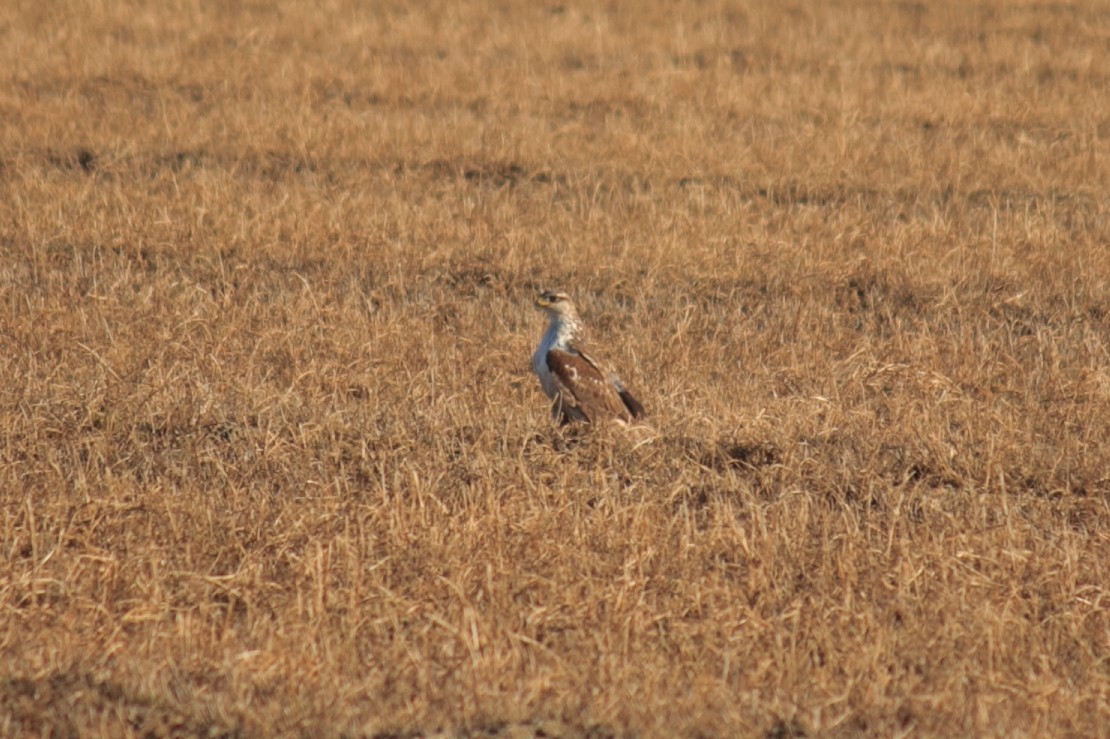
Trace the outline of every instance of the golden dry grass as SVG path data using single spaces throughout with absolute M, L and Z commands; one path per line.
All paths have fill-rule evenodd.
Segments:
M 1108 735 L 1110 702 L 1110 19 L 1104 3 L 910 2 L 499 3 L 93 2 L 5 4 L 0 11 L 0 373 L 0 734 L 466 736 Z M 650 430 L 557 431 L 527 361 L 543 321 L 529 306 L 538 287 L 571 289 L 607 354 L 652 412 Z

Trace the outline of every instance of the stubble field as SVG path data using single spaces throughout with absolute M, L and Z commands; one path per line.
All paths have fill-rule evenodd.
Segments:
M 662 736 L 1107 736 L 1110 724 L 1110 15 L 1103 3 L 913 2 L 498 3 L 116 2 L 7 3 L 0 11 L 0 735 Z M 599 347 L 650 410 L 645 428 L 557 429 L 527 361 L 544 323 L 530 302 L 545 287 L 573 293 Z

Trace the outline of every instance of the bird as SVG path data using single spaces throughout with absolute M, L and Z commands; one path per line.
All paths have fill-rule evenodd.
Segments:
M 550 322 L 532 358 L 532 365 L 545 393 L 552 401 L 552 416 L 563 425 L 573 422 L 593 423 L 612 419 L 626 424 L 647 415 L 644 406 L 629 392 L 619 377 L 585 351 L 583 339 L 584 325 L 572 300 L 566 292 L 545 290 L 535 298 L 535 305 L 547 314 Z

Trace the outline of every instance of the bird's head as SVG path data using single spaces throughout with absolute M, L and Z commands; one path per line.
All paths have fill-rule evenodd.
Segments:
M 575 307 L 568 294 L 560 291 L 544 291 L 537 296 L 534 304 L 551 316 L 575 315 Z

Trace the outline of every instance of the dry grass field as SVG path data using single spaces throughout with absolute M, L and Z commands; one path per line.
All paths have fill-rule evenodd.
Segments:
M 0 13 L 0 735 L 490 737 L 1110 736 L 1110 11 L 1104 2 L 878 2 L 429 2 L 15 2 Z M 531 299 L 548 286 L 574 293 L 595 340 L 651 412 L 646 428 L 556 428 L 528 360 L 544 324 Z

